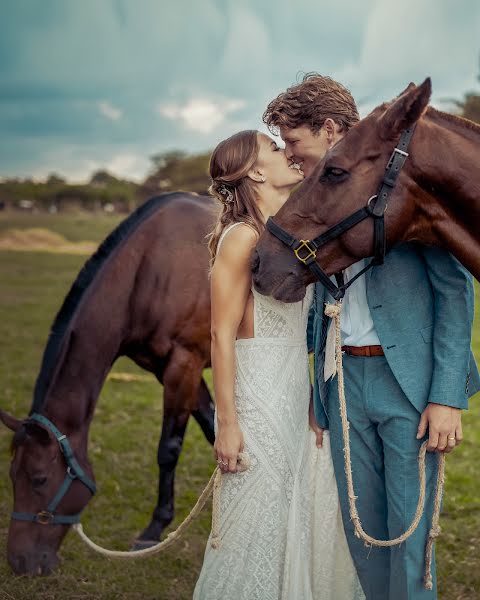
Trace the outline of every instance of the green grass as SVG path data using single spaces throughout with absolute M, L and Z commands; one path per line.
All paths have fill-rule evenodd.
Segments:
M 4 211 L 6 212 L 0 212 L 0 235 L 7 229 L 38 228 L 42 228 L 49 229 L 64 236 L 67 240 L 72 242 L 87 241 L 91 240 L 100 242 L 124 217 L 117 214 L 107 214 L 103 212 L 98 212 L 93 217 L 91 213 L 83 212 L 78 212 L 67 215 L 60 213 L 51 215 L 47 213 L 29 213 Z
M 127 549 L 134 536 L 147 524 L 156 499 L 157 477 L 156 454 L 162 415 L 162 388 L 153 378 L 140 381 L 107 381 L 101 393 L 91 431 L 90 452 L 99 488 L 97 496 L 89 503 L 82 520 L 87 533 L 100 543 L 110 548 Z M 124 599 L 181 600 L 190 598 L 201 564 L 210 525 L 210 508 L 206 509 L 179 543 L 164 553 L 148 559 L 121 561 L 108 560 L 90 552 L 72 532 L 61 548 L 62 563 L 55 575 L 47 578 L 28 578 L 13 576 L 5 560 L 5 546 L 12 499 L 8 474 L 10 433 L 2 427 L 0 431 L 0 552 L 0 600 L 32 598 L 36 600 Z M 0 406 L 18 416 L 24 416 L 30 407 L 32 391 L 49 328 L 64 296 L 86 257 L 44 253 L 0 252 Z M 447 461 L 447 478 L 445 504 L 441 522 L 443 531 L 437 546 L 440 598 L 446 600 L 471 600 L 480 597 L 480 558 L 480 495 L 478 481 L 480 458 L 480 410 L 477 398 L 464 418 L 465 442 Z M 206 483 L 214 467 L 211 449 L 193 419 L 189 424 L 177 472 L 176 499 L 177 512 L 174 527 L 186 516 Z M 0 229 L 15 227 L 45 227 L 58 232 L 73 241 L 88 239 L 100 241 L 119 220 L 114 217 L 26 215 L 1 215 Z M 117 372 L 145 374 L 128 360 L 120 359 L 113 368 Z M 480 318 L 475 322 L 474 347 L 480 357 Z

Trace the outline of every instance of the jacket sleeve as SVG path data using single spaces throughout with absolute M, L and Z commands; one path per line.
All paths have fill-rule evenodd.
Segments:
M 449 253 L 439 248 L 422 246 L 421 250 L 427 267 L 427 272 L 434 295 L 434 313 L 432 339 L 433 347 L 433 372 L 428 402 L 464 409 L 468 407 L 468 383 L 470 375 L 471 342 L 474 307 L 473 279 L 469 272 Z

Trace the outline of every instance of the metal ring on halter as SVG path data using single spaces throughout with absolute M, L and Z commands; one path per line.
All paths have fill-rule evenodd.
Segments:
M 378 195 L 376 194 L 370 197 L 367 202 L 367 206 L 370 212 L 373 210 L 371 204 L 373 200 L 378 198 Z
M 371 204 L 373 200 L 378 198 L 378 196 L 379 195 L 375 194 L 368 199 L 367 203 L 367 207 L 370 213 L 373 213 L 373 209 L 372 204 Z M 385 207 L 384 213 L 386 212 L 388 208 L 388 203 Z
M 54 519 L 54 514 L 46 510 L 37 513 L 36 518 L 36 522 L 42 525 L 47 525 L 53 523 Z

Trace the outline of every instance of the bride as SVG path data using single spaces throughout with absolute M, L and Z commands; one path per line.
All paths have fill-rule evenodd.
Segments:
M 201 571 L 194 593 L 194 600 L 355 600 L 363 597 L 345 540 L 339 509 L 328 436 L 316 423 L 311 402 L 309 361 L 306 340 L 307 321 L 314 288 L 308 285 L 305 299 L 289 305 L 261 295 L 251 285 L 250 256 L 267 218 L 276 213 L 286 200 L 292 188 L 304 178 L 299 166 L 289 163 L 284 153 L 271 138 L 257 131 L 243 131 L 219 143 L 210 160 L 211 192 L 222 204 L 222 210 L 209 240 L 211 256 L 212 364 L 216 405 L 216 437 L 214 453 L 221 472 L 219 546 L 213 549 L 209 538 Z M 236 471 L 239 452 L 247 452 L 251 463 L 245 472 Z

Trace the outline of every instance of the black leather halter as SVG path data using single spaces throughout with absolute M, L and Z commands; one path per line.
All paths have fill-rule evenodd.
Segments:
M 336 300 L 342 299 L 347 288 L 359 277 L 373 266 L 383 264 L 386 251 L 386 241 L 384 215 L 387 207 L 388 197 L 395 186 L 401 170 L 408 156 L 407 150 L 415 129 L 415 124 L 412 127 L 403 131 L 398 144 L 393 151 L 386 167 L 384 176 L 376 194 L 370 197 L 366 205 L 320 235 L 312 240 L 298 240 L 276 224 L 272 217 L 267 220 L 266 227 L 271 234 L 293 250 L 297 259 L 306 265 Z M 337 287 L 316 261 L 316 254 L 318 249 L 369 217 L 373 217 L 374 221 L 374 257 L 366 267 L 345 284 L 341 283 Z

